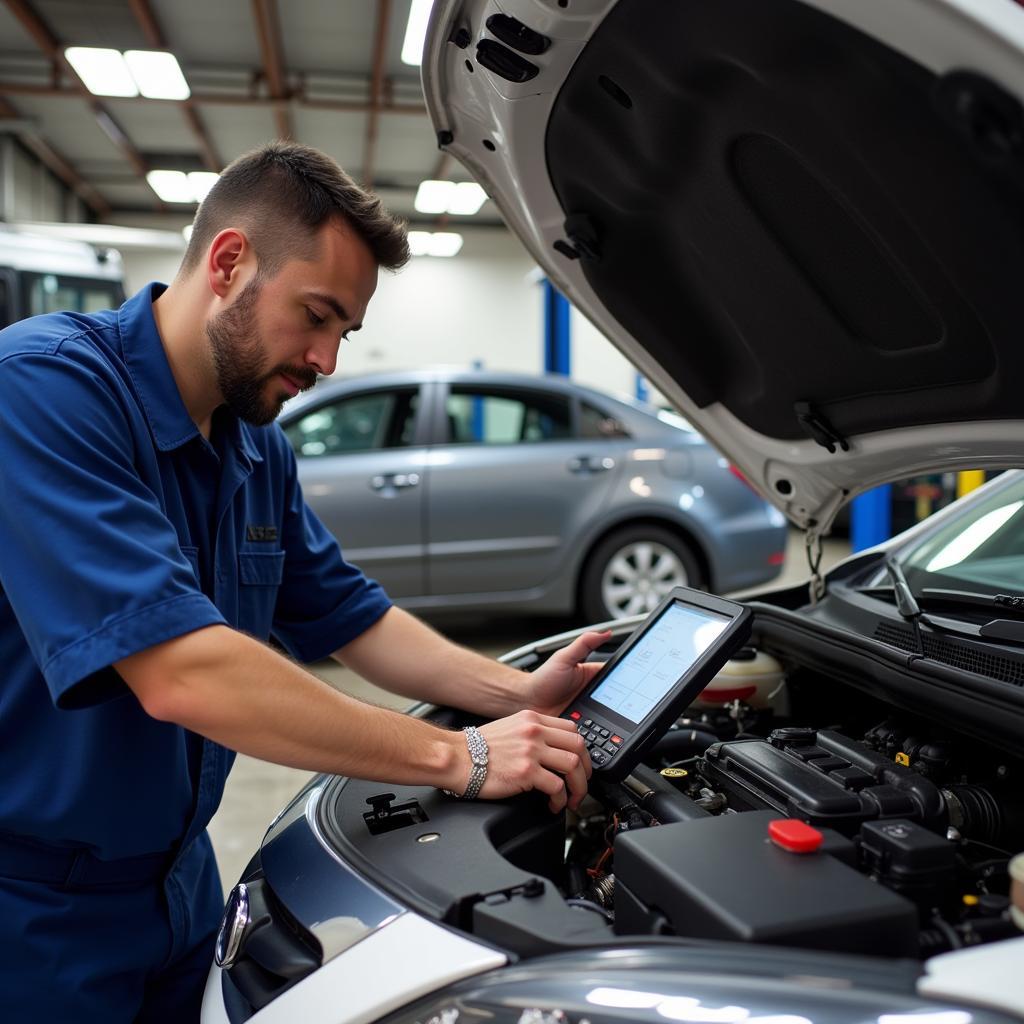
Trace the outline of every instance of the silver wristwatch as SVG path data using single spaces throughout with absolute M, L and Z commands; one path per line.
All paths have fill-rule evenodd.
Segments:
M 477 728 L 472 726 L 468 726 L 463 729 L 472 765 L 468 783 L 464 793 L 460 795 L 450 790 L 443 790 L 448 795 L 466 800 L 472 800 L 477 798 L 486 780 L 488 767 L 488 745 Z

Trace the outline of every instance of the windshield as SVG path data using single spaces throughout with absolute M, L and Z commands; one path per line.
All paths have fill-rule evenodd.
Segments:
M 1024 592 L 1024 473 L 1015 473 L 1012 482 L 964 508 L 961 514 L 950 519 L 939 530 L 898 558 L 913 591 L 919 594 L 924 587 L 971 591 L 989 595 Z

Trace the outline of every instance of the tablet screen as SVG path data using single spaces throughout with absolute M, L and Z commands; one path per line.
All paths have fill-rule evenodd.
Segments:
M 593 700 L 631 722 L 639 724 L 689 670 L 701 655 L 726 629 L 732 621 L 729 617 L 678 602 L 671 603 L 647 630 L 644 635 L 589 696 Z

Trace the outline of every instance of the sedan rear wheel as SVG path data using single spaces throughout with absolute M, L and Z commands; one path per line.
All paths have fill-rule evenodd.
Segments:
M 655 526 L 637 526 L 620 530 L 606 538 L 595 550 L 585 568 L 581 583 L 581 608 L 588 621 L 600 621 L 650 612 L 676 586 L 700 586 L 702 582 L 699 564 L 688 545 L 666 529 Z

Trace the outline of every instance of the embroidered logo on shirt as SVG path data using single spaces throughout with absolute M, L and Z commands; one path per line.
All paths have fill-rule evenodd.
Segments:
M 258 526 L 248 525 L 246 529 L 246 536 L 248 541 L 253 542 L 271 542 L 278 540 L 278 530 L 276 526 Z

